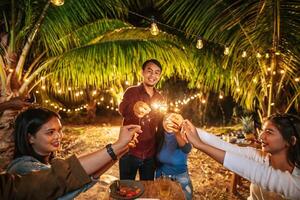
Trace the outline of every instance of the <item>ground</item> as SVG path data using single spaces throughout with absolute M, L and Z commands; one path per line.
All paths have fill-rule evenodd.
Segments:
M 197 200 L 207 199 L 211 200 L 222 199 L 230 199 L 234 200 L 241 199 L 247 199 L 249 192 L 249 182 L 243 179 L 240 186 L 238 188 L 238 194 L 234 195 L 229 192 L 229 187 L 232 173 L 227 170 L 209 157 L 195 149 L 193 149 L 189 156 L 188 165 L 191 178 L 193 183 L 194 191 L 194 199 Z M 101 123 L 103 124 L 91 125 L 66 125 L 64 129 L 65 136 L 62 147 L 63 151 L 59 153 L 63 158 L 73 154 L 81 155 L 104 147 L 107 143 L 114 142 L 118 136 L 119 126 L 112 126 L 109 124 Z M 118 178 L 118 162 L 113 167 L 108 170 L 105 174 L 101 176 L 100 181 L 92 188 L 75 199 L 79 200 L 91 200 L 102 199 L 111 181 Z

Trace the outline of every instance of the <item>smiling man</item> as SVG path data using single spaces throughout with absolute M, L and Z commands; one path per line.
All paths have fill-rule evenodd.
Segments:
M 160 62 L 154 59 L 149 59 L 142 66 L 143 83 L 139 85 L 130 87 L 125 92 L 122 101 L 119 106 L 119 111 L 123 118 L 123 125 L 130 124 L 137 124 L 141 126 L 143 132 L 138 136 L 139 143 L 120 159 L 119 164 L 120 179 L 122 180 L 129 179 L 134 180 L 138 170 L 139 172 L 140 180 L 154 180 L 156 146 L 155 137 L 158 124 L 162 119 L 162 115 L 154 109 L 151 109 L 151 104 L 158 103 L 163 101 L 163 97 L 155 88 L 155 86 L 161 78 L 162 68 Z

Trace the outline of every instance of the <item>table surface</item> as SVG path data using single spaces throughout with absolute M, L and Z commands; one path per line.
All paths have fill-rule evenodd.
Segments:
M 159 193 L 160 187 L 160 183 L 162 183 L 158 180 L 153 180 L 155 181 L 140 181 L 144 186 L 145 190 L 144 193 L 138 198 L 150 198 L 163 200 L 164 198 L 161 197 Z M 174 181 L 168 180 L 170 188 L 170 195 L 167 199 L 185 200 L 184 194 L 180 184 Z M 103 200 L 112 200 L 114 199 L 110 197 L 109 192 L 109 186 Z

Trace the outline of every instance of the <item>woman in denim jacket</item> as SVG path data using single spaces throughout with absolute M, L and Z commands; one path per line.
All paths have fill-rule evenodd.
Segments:
M 15 146 L 14 160 L 10 163 L 7 169 L 7 172 L 12 173 L 16 173 L 22 175 L 28 174 L 33 171 L 38 171 L 48 169 L 51 167 L 50 162 L 54 157 L 54 153 L 60 148 L 61 144 L 61 140 L 63 135 L 62 130 L 62 126 L 60 120 L 60 116 L 56 113 L 50 110 L 42 108 L 33 108 L 25 111 L 18 116 L 15 122 L 15 130 L 14 134 Z M 92 182 L 79 189 L 69 193 L 57 199 L 64 200 L 68 200 L 73 199 L 82 192 L 83 192 L 92 187 L 98 180 L 91 177 Z
M 180 133 L 180 124 L 178 124 L 171 122 L 171 126 L 174 126 L 166 131 L 163 127 L 165 126 L 160 125 L 158 130 L 157 147 L 157 168 L 155 174 L 156 178 L 162 177 L 167 177 L 174 181 L 177 181 L 181 186 L 184 192 L 186 200 L 191 200 L 192 198 L 193 188 L 190 177 L 188 173 L 187 160 L 188 154 L 192 148 L 191 144 L 186 142 L 182 137 Z

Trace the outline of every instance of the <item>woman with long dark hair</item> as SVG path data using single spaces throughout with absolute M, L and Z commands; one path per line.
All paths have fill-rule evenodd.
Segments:
M 180 129 L 183 118 L 179 114 L 172 113 L 165 115 L 163 122 L 159 125 L 157 133 L 157 168 L 155 172 L 155 178 L 165 177 L 178 182 L 181 186 L 187 200 L 191 200 L 193 193 L 193 188 L 191 180 L 188 171 L 187 161 L 188 155 L 192 148 L 191 144 L 187 142 L 183 138 L 180 133 Z
M 15 122 L 15 129 L 14 134 L 15 148 L 14 159 L 9 165 L 6 172 L 12 173 L 16 173 L 22 175 L 24 175 L 34 171 L 49 169 L 51 161 L 54 157 L 55 152 L 61 148 L 61 142 L 63 135 L 62 130 L 62 126 L 60 120 L 60 116 L 56 113 L 50 110 L 43 108 L 31 108 L 19 114 Z M 58 199 L 64 200 L 72 199 L 82 192 L 86 191 L 88 189 L 96 183 L 97 179 L 94 179 L 93 182 L 86 185 L 80 189 L 73 192 L 68 193 Z
M 194 147 L 204 152 L 230 170 L 251 181 L 250 190 L 250 195 L 249 200 L 264 199 L 300 199 L 300 117 L 288 114 L 277 114 L 269 117 L 264 123 L 260 135 L 261 145 L 262 149 L 260 150 L 250 147 L 240 147 L 226 142 L 215 136 L 200 129 L 197 130 L 193 124 L 187 120 L 183 124 L 183 132 Z

